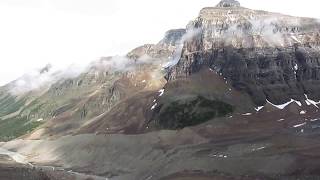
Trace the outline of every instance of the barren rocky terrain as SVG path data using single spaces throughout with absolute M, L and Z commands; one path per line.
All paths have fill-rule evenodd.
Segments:
M 219 180 L 320 179 L 320 96 L 319 21 L 311 18 L 303 18 L 256 10 L 247 9 L 234 0 L 223 0 L 216 6 L 202 9 L 198 17 L 187 25 L 186 29 L 169 30 L 158 44 L 147 44 L 136 48 L 123 57 L 105 57 L 90 64 L 83 73 L 73 78 L 59 78 L 54 82 L 35 90 L 19 93 L 15 89 L 16 81 L 0 88 L 0 180 L 58 180 L 62 179 L 99 180 Z M 50 72 L 50 65 L 41 70 L 40 74 L 52 73 L 56 75 L 62 72 Z

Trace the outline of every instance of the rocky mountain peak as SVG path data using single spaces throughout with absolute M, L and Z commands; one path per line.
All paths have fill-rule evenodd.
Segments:
M 52 67 L 52 65 L 51 64 L 47 64 L 46 66 L 39 70 L 40 74 L 43 74 L 49 72 Z
M 173 29 L 168 31 L 165 33 L 165 37 L 159 42 L 163 44 L 174 45 L 180 41 L 183 36 L 186 32 L 186 29 Z
M 320 84 L 319 55 L 320 37 L 319 30 L 320 24 L 316 19 L 295 17 L 271 12 L 247 9 L 240 6 L 240 3 L 235 0 L 223 0 L 215 7 L 207 7 L 201 10 L 199 17 L 197 18 L 188 25 L 187 30 L 191 29 L 201 29 L 200 35 L 191 39 L 184 43 L 181 56 L 175 67 L 170 70 L 168 79 L 171 80 L 186 78 L 190 75 L 195 74 L 208 67 L 220 74 L 235 88 L 250 95 L 256 105 L 264 105 L 267 100 L 276 104 L 284 104 L 292 99 L 305 101 L 305 94 L 319 102 L 320 98 Z
M 240 3 L 238 1 L 234 0 L 221 0 L 217 5 L 216 7 L 224 8 L 229 7 L 240 7 Z

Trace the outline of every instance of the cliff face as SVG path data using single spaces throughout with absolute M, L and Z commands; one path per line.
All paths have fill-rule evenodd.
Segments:
M 190 23 L 187 28 L 187 32 L 195 31 L 199 32 L 191 37 L 185 40 L 179 61 L 174 67 L 169 70 L 167 78 L 170 81 L 181 78 L 184 78 L 205 68 L 210 68 L 220 73 L 232 83 L 233 87 L 249 94 L 257 105 L 265 105 L 266 99 L 277 104 L 281 104 L 291 99 L 304 100 L 306 94 L 313 99 L 320 100 L 320 65 L 319 54 L 320 32 L 319 34 L 320 25 L 317 20 L 309 18 L 301 18 L 243 8 L 235 1 L 222 1 L 215 7 L 205 8 L 201 10 L 199 17 Z

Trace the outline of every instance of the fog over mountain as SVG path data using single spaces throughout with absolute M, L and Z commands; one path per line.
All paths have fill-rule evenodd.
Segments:
M 0 69 L 0 86 L 15 79 L 23 74 L 31 72 L 35 69 L 40 68 L 49 63 L 58 68 L 64 68 L 73 63 L 82 65 L 97 59 L 102 56 L 118 55 L 122 55 L 141 44 L 150 43 L 156 43 L 163 35 L 166 30 L 174 28 L 183 28 L 188 21 L 197 15 L 199 9 L 213 4 L 217 4 L 219 0 L 199 0 L 195 1 L 171 0 L 156 0 L 152 1 L 142 0 L 131 1 L 127 0 L 49 0 L 2 0 L 0 3 L 0 20 L 2 27 L 0 30 L 0 60 L 1 64 Z M 247 0 L 241 4 L 249 8 L 265 10 L 284 13 L 297 16 L 320 17 L 315 1 L 307 0 L 302 3 L 298 1 L 280 1 L 272 0 L 267 3 L 261 3 L 255 0 Z

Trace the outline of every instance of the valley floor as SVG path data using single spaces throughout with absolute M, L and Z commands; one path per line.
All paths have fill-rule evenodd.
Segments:
M 2 155 L 0 152 L 0 180 L 105 180 L 105 178 L 94 176 L 86 175 L 65 170 L 61 168 L 57 168 L 46 166 L 34 166 L 30 164 L 22 164 L 17 162 L 8 155 Z
M 21 180 L 20 176 L 36 179 L 81 179 L 135 180 L 204 180 L 215 179 L 219 180 L 284 179 L 292 180 L 299 179 L 320 179 L 320 119 L 317 109 L 306 109 L 307 114 L 301 114 L 293 106 L 287 110 L 267 110 L 243 114 L 238 114 L 228 117 L 215 119 L 197 126 L 176 131 L 165 130 L 136 135 L 120 134 L 82 134 L 65 136 L 53 139 L 29 140 L 20 139 L 0 144 L 2 155 L 0 179 Z M 26 165 L 20 164 L 13 161 L 15 160 Z

